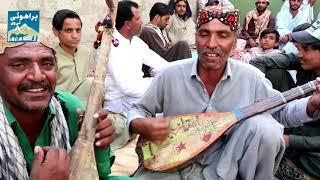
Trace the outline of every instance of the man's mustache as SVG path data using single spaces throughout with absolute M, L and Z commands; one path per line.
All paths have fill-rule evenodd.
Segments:
M 220 50 L 216 49 L 209 50 L 211 49 L 204 49 L 202 52 L 202 54 L 217 54 L 218 56 L 222 56 L 223 54 L 224 53 Z
M 47 90 L 52 91 L 53 89 L 50 83 L 48 82 L 39 82 L 29 81 L 29 82 L 21 84 L 17 87 L 18 92 L 21 93 L 21 92 L 26 91 L 31 89 L 35 89 L 44 88 L 42 89 Z

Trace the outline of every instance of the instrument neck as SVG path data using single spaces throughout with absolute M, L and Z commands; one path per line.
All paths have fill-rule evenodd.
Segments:
M 294 100 L 298 98 L 304 97 L 305 95 L 314 91 L 319 83 L 315 80 L 308 82 L 308 83 L 289 90 L 272 97 L 269 98 L 258 102 L 252 105 L 244 107 L 245 108 L 238 109 L 234 111 L 238 120 L 240 120 L 245 119 L 257 114 L 270 110 L 274 108 L 282 105 Z

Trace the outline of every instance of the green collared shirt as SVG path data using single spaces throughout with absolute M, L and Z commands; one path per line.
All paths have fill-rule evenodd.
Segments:
M 5 114 L 9 123 L 18 139 L 20 146 L 22 150 L 27 164 L 27 168 L 30 173 L 30 171 L 32 166 L 32 162 L 34 157 L 33 148 L 30 143 L 27 136 L 13 115 L 6 106 L 4 103 L 3 105 L 5 112 Z M 51 135 L 50 124 L 51 121 L 55 115 L 54 113 L 55 113 L 51 105 L 50 105 L 48 109 L 44 118 L 45 122 L 44 126 L 38 138 L 36 139 L 35 144 L 36 145 L 43 147 L 44 146 L 50 146 L 51 139 Z
M 78 130 L 78 117 L 75 109 L 82 108 L 83 110 L 83 104 L 74 96 L 69 93 L 57 90 L 55 94 L 61 105 L 68 124 L 70 140 L 70 145 L 73 146 L 77 138 Z M 7 105 L 3 104 L 6 116 L 11 127 L 12 127 L 13 131 L 17 137 L 24 155 L 27 165 L 28 172 L 30 172 L 34 155 L 33 148 L 29 141 L 27 136 L 13 115 L 6 106 Z M 96 149 L 95 152 L 98 172 L 101 179 L 105 179 L 109 175 L 111 170 L 111 166 L 115 158 L 109 148 L 104 150 Z M 44 126 L 38 138 L 36 140 L 34 144 L 42 147 L 46 146 L 50 146 L 51 140 L 51 134 L 50 123 L 55 115 L 55 112 L 51 104 L 47 109 L 44 118 L 45 121 Z

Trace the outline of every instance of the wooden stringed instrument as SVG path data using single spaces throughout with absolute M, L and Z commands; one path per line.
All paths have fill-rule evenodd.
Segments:
M 190 161 L 213 143 L 231 127 L 236 123 L 238 123 L 252 116 L 269 110 L 284 104 L 301 97 L 314 91 L 319 82 L 315 80 L 308 83 L 284 92 L 276 96 L 271 97 L 246 107 L 234 110 L 233 112 L 219 112 L 199 113 L 175 116 L 170 118 L 170 131 L 166 140 L 160 144 L 156 144 L 150 141 L 146 141 L 142 139 L 139 139 L 138 146 L 136 150 L 139 156 L 140 161 L 142 160 L 145 168 L 154 171 L 166 171 L 172 169 L 179 169 L 179 167 L 184 167 L 191 162 Z
M 94 113 L 101 109 L 104 98 L 105 92 L 105 80 L 107 68 L 107 62 L 111 48 L 112 39 L 112 35 L 114 27 L 117 10 L 118 0 L 105 0 L 108 6 L 110 11 L 109 15 L 99 25 L 99 32 L 98 39 L 95 43 L 99 44 L 94 48 L 99 48 L 97 52 L 96 61 L 96 67 L 94 75 L 94 79 L 91 86 L 87 104 L 86 109 L 86 113 L 77 139 L 70 153 L 71 158 L 70 167 L 70 171 L 69 180 L 98 180 L 99 177 L 96 165 L 95 155 L 94 151 L 94 147 L 96 128 L 97 121 L 93 117 Z

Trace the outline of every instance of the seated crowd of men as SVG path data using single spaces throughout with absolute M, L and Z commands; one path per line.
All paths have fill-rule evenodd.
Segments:
M 267 0 L 255 0 L 256 8 L 246 14 L 242 25 L 240 28 L 239 11 L 227 0 L 198 0 L 199 11 L 196 24 L 193 20 L 190 6 L 187 0 L 170 0 L 167 4 L 158 2 L 154 4 L 150 11 L 150 21 L 143 26 L 138 3 L 129 0 L 119 1 L 113 38 L 107 68 L 105 83 L 107 89 L 101 109 L 94 118 L 98 119 L 95 151 L 98 170 L 100 178 L 131 179 L 127 177 L 110 177 L 110 169 L 114 159 L 112 152 L 122 148 L 131 140 L 134 134 L 138 134 L 143 138 L 159 143 L 166 139 L 170 130 L 169 120 L 165 117 L 184 114 L 212 112 L 229 112 L 277 95 L 284 98 L 281 92 L 316 79 L 320 74 L 320 21 L 314 21 L 309 12 L 316 0 L 286 0 L 275 18 L 268 7 L 271 2 Z M 52 32 L 59 40 L 59 45 L 53 48 L 43 42 L 37 43 L 28 42 L 12 44 L 8 43 L 0 49 L 0 68 L 4 75 L 0 77 L 0 110 L 1 168 L 0 179 L 68 179 L 69 158 L 67 153 L 76 141 L 78 129 L 78 117 L 84 114 L 76 109 L 86 107 L 92 80 L 93 65 L 89 50 L 80 45 L 82 22 L 78 14 L 72 10 L 64 9 L 56 12 L 52 20 Z M 254 116 L 234 126 L 191 163 L 179 170 L 167 172 L 153 172 L 140 166 L 133 176 L 137 179 L 271 179 L 275 176 L 280 179 L 303 179 L 307 176 L 320 179 L 320 124 L 318 120 L 320 116 L 320 85 L 317 85 L 315 93 L 265 113 Z M 297 74 L 293 79 L 287 70 L 296 70 Z

